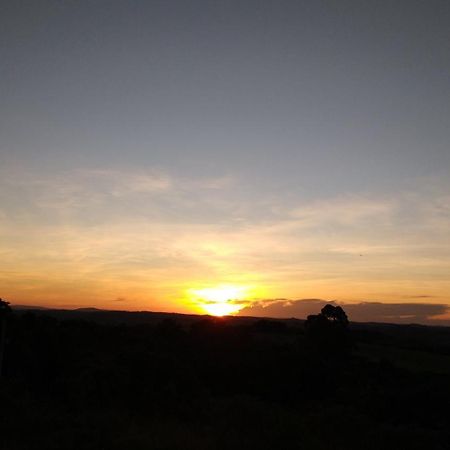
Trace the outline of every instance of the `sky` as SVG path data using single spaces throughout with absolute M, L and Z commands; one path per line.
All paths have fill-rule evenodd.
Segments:
M 318 299 L 350 305 L 400 305 L 393 318 L 415 317 L 418 321 L 450 319 L 450 3 L 446 1 L 337 1 L 242 0 L 238 1 L 66 0 L 4 0 L 0 4 L 0 295 L 14 304 L 187 312 L 211 312 L 211 307 L 227 304 L 223 312 L 262 312 L 276 300 L 288 305 L 294 300 Z

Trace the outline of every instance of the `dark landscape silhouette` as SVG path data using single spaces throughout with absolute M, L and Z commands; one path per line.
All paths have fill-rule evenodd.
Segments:
M 450 328 L 408 325 L 350 323 L 343 308 L 329 304 L 305 320 L 240 317 L 218 317 L 145 312 L 103 311 L 89 308 L 77 310 L 15 309 L 11 315 L 7 302 L 2 302 L 2 340 L 5 344 L 3 372 L 0 384 L 0 448 L 7 450 L 28 449 L 264 449 L 446 449 L 450 440 L 449 414 L 450 394 Z

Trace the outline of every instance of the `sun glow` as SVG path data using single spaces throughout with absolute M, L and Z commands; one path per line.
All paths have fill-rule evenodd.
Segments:
M 243 286 L 219 286 L 211 288 L 195 289 L 190 289 L 188 292 L 189 295 L 201 309 L 214 316 L 222 316 L 232 314 L 242 309 L 245 305 L 242 301 L 246 299 L 248 288 Z

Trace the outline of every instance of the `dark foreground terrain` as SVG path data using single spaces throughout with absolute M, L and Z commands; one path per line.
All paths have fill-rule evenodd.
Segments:
M 318 449 L 450 449 L 450 328 L 369 324 L 351 324 L 345 338 L 309 332 L 301 320 L 261 320 L 249 318 L 230 318 L 218 319 L 196 316 L 90 311 L 17 311 L 8 316 L 3 376 L 0 381 L 0 446 L 1 450 L 178 449 L 196 450 L 211 449 Z

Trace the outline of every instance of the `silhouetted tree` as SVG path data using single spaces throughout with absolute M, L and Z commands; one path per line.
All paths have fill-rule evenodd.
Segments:
M 350 347 L 350 341 L 348 329 L 349 322 L 346 314 L 342 307 L 328 304 L 322 308 L 320 313 L 316 315 L 309 315 L 305 323 L 305 328 L 306 334 L 314 344 L 318 346 L 323 353 L 334 353 L 344 351 Z
M 0 299 L 0 328 L 1 326 L 0 335 L 0 378 L 2 375 L 2 370 L 4 351 L 5 346 L 6 336 L 7 316 L 11 313 L 11 309 L 8 302 Z
M 347 327 L 349 322 L 347 316 L 342 307 L 338 306 L 334 306 L 330 304 L 328 304 L 322 308 L 321 313 L 327 320 L 332 322 L 337 323 L 344 327 Z

